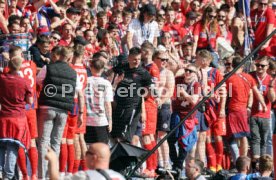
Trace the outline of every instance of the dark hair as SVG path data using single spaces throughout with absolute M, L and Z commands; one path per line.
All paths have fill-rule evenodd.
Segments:
M 136 55 L 140 55 L 141 53 L 141 49 L 137 47 L 134 47 L 129 50 L 129 55 L 136 56 Z
M 104 68 L 105 64 L 105 62 L 99 59 L 93 59 L 90 64 L 90 67 L 98 71 L 102 70 Z
M 18 20 L 20 22 L 21 21 L 21 17 L 20 17 L 17 15 L 10 15 L 8 19 L 8 24 L 12 24 L 16 21 Z
M 10 45 L 9 52 L 10 55 L 16 52 L 17 51 L 21 50 L 22 51 L 21 47 L 13 45 L 11 47 Z
M 271 59 L 269 62 L 269 70 L 276 70 L 276 65 L 275 61 Z
M 242 62 L 242 57 L 240 56 L 237 56 L 233 57 L 232 63 L 232 67 L 235 68 Z
M 154 52 L 154 48 L 153 44 L 146 40 L 146 42 L 145 40 L 141 46 L 141 49 L 149 49 L 153 52 Z
M 84 36 L 86 36 L 89 31 L 93 32 L 94 35 L 94 31 L 92 29 L 88 29 L 84 31 Z
M 53 47 L 53 48 L 51 52 L 57 54 L 61 55 L 60 54 L 62 49 L 62 46 L 57 46 Z
M 271 156 L 267 154 L 265 154 L 261 156 L 259 160 L 259 169 L 260 173 L 262 173 L 266 171 L 272 171 L 273 169 L 273 160 Z
M 92 58 L 93 60 L 98 59 L 101 57 L 105 58 L 106 59 L 108 58 L 102 54 L 104 53 L 102 52 L 96 52 L 93 56 Z
M 132 17 L 132 12 L 129 10 L 125 10 L 127 9 L 123 10 L 122 15 L 124 17 L 128 15 L 131 15 Z
M 84 46 L 80 44 L 76 44 L 74 47 L 74 56 L 76 57 L 80 57 L 84 55 L 85 51 L 85 47 Z
M 249 158 L 246 156 L 240 156 L 236 161 L 236 167 L 239 173 L 240 172 L 246 170 L 246 166 L 250 164 L 250 158 Z
M 107 28 L 107 31 L 110 32 L 115 29 L 119 29 L 119 28 L 116 24 L 112 23 L 110 23 Z
M 48 36 L 46 35 L 42 35 L 44 34 L 40 35 L 37 37 L 36 44 L 39 44 L 50 43 L 50 40 Z
M 106 16 L 108 14 L 104 11 L 99 11 L 101 12 L 98 12 L 96 16 L 98 17 L 96 18 L 100 18 Z
M 55 30 L 50 33 L 52 34 L 56 34 L 60 36 L 61 36 L 60 32 Z

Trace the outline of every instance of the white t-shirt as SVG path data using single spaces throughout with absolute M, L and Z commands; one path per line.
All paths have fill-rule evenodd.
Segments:
M 158 24 L 156 21 L 152 21 L 148 23 L 144 24 L 142 23 L 137 19 L 133 19 L 129 25 L 128 27 L 128 31 L 132 33 L 133 33 L 133 40 L 132 38 L 133 47 L 140 47 L 145 40 L 147 40 L 151 43 L 153 43 L 155 38 L 159 36 L 159 31 Z
M 87 171 L 80 171 L 74 174 L 74 175 L 66 176 L 65 175 L 64 180 L 106 180 L 106 178 L 97 171 L 95 170 L 89 170 Z M 104 171 L 109 175 L 112 180 L 125 180 L 125 178 L 119 173 L 115 171 L 109 169 Z
M 106 126 L 108 125 L 108 121 L 106 116 L 105 107 L 105 102 L 112 102 L 113 100 L 113 92 L 111 83 L 107 80 L 101 77 L 97 77 L 91 76 L 93 77 L 88 77 L 87 84 L 87 86 L 85 90 L 85 99 L 87 110 L 87 126 Z

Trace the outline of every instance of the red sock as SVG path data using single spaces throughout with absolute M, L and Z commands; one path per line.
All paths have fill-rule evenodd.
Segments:
M 68 165 L 67 172 L 72 173 L 73 171 L 74 166 L 75 154 L 75 149 L 73 144 L 69 144 L 67 145 L 68 151 Z
M 78 172 L 80 163 L 80 160 L 74 160 L 74 164 L 73 173 L 74 173 Z
M 23 148 L 21 146 L 18 151 L 18 155 L 17 162 L 19 167 L 21 171 L 23 176 L 27 176 L 28 175 L 27 170 L 26 156 Z
M 223 153 L 223 141 L 217 141 L 219 142 L 215 142 L 216 150 L 216 164 L 221 166 L 222 165 Z
M 212 143 L 206 143 L 206 149 L 208 162 L 207 165 L 208 163 L 208 168 L 216 168 L 216 156 Z
M 88 169 L 86 165 L 86 160 L 82 159 L 81 158 L 80 163 L 81 167 L 83 171 L 89 170 Z
M 29 154 L 30 164 L 31 162 L 32 175 L 36 175 L 37 174 L 38 160 L 38 152 L 36 147 L 31 147 L 28 152 Z
M 65 172 L 67 161 L 68 152 L 67 151 L 67 144 L 61 144 L 60 154 L 59 161 L 59 171 L 61 172 Z
M 158 155 L 158 151 L 156 150 L 153 155 L 154 156 L 153 159 L 153 165 L 154 169 L 157 169 L 158 164 L 157 159 Z M 151 143 L 152 145 L 152 150 L 156 145 L 156 141 L 152 141 Z
M 146 161 L 148 171 L 149 170 L 153 170 L 154 168 L 153 159 L 153 155 L 151 155 Z M 144 144 L 144 147 L 145 149 L 150 151 L 152 148 L 152 144 Z

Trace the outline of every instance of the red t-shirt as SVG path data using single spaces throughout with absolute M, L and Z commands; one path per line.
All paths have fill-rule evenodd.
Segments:
M 160 73 L 159 69 L 155 63 L 153 61 L 153 63 L 146 65 L 145 68 L 149 73 L 151 75 L 152 79 L 153 82 L 156 83 L 160 80 Z M 153 103 L 154 101 L 154 97 L 150 96 L 146 99 L 145 103 L 146 102 L 150 102 Z
M 184 81 L 184 77 L 176 77 L 175 81 L 175 85 L 174 94 L 172 98 L 172 106 L 173 112 L 175 112 L 179 113 L 180 118 L 184 118 L 188 113 L 194 106 L 195 105 L 190 104 L 187 100 L 182 97 L 178 97 L 178 94 L 180 93 L 177 92 L 180 86 L 183 86 L 186 90 L 191 96 L 191 94 L 196 95 L 200 95 L 201 89 L 200 84 L 197 82 L 191 83 L 193 84 L 187 85 Z M 191 119 L 195 118 L 196 114 L 196 112 L 191 115 L 190 117 Z
M 203 28 L 203 24 L 202 26 L 201 21 L 200 21 L 195 24 L 194 32 L 194 36 L 198 36 L 198 42 L 197 47 L 200 48 L 206 48 L 208 45 L 207 33 L 206 32 Z M 216 39 L 220 36 L 220 32 L 219 28 L 217 28 L 217 32 L 212 32 L 211 33 L 210 28 L 208 28 L 208 33 L 210 44 L 215 50 L 216 46 Z
M 76 71 L 77 75 L 81 85 L 82 90 L 84 91 L 87 85 L 87 71 L 84 65 L 82 64 L 74 64 L 76 65 L 70 64 L 70 67 Z M 78 99 L 77 95 L 74 99 L 74 107 L 72 111 L 68 113 L 70 113 L 70 115 L 77 115 L 79 110 L 78 103 Z
M 193 36 L 194 26 L 195 25 L 191 25 L 193 26 L 185 27 L 184 26 L 179 29 L 179 34 L 181 39 L 183 39 L 185 36 L 191 34 L 189 35 Z
M 3 117 L 16 117 L 14 118 L 20 117 L 24 117 L 25 115 L 25 101 L 26 97 L 30 97 L 32 96 L 32 92 L 31 88 L 25 79 L 19 76 L 20 75 L 4 74 L 0 74 L 0 101 L 1 107 L 0 116 Z
M 62 38 L 59 42 L 59 45 L 62 46 L 69 46 L 71 42 L 69 42 L 63 39 Z
M 264 78 L 265 79 L 259 79 L 256 74 L 256 72 L 252 72 L 251 75 L 255 81 L 258 86 L 258 88 L 263 95 L 265 102 L 265 103 L 267 107 L 267 112 L 259 111 L 259 102 L 255 94 L 254 94 L 253 98 L 254 97 L 252 108 L 251 116 L 263 118 L 270 118 L 271 103 L 268 98 L 269 85 L 271 77 L 271 76 L 267 74 Z
M 249 95 L 250 90 L 254 85 L 255 87 L 256 83 L 254 79 L 248 74 L 244 73 L 240 73 L 242 74 L 235 74 L 229 78 L 226 82 L 227 90 L 230 99 L 228 105 L 228 109 L 231 111 L 236 111 L 245 110 L 247 106 Z
M 169 32 L 173 38 L 172 37 L 173 42 L 180 42 L 181 40 L 180 35 L 180 31 L 178 30 L 182 29 L 179 27 L 182 27 L 178 24 L 170 24 L 166 23 L 163 28 L 162 30 L 165 32 Z
M 255 32 L 255 37 L 254 46 L 258 46 L 266 37 L 267 25 L 269 24 L 273 24 L 274 26 L 275 20 L 275 15 L 272 9 L 270 8 L 266 8 L 268 9 L 264 12 L 262 11 L 258 11 L 258 9 L 251 11 L 250 15 L 251 17 L 252 27 L 256 27 Z
M 28 84 L 31 88 L 33 96 L 33 104 L 26 104 L 25 109 L 28 110 L 33 109 L 37 109 L 38 105 L 37 101 L 38 97 L 36 82 L 37 67 L 35 63 L 32 61 L 28 60 L 24 60 L 22 63 L 19 73 L 20 77 L 24 78 Z M 3 73 L 9 73 L 9 68 L 7 67 L 5 67 L 3 71 Z

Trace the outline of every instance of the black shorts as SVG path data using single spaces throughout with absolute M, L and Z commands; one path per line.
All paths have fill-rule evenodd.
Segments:
M 86 126 L 86 133 L 84 134 L 85 142 L 90 144 L 91 143 L 101 142 L 104 143 L 108 144 L 109 137 L 108 126 Z
M 170 123 L 171 115 L 172 113 L 170 108 L 170 104 L 163 104 L 161 107 L 161 109 L 158 109 L 157 126 L 157 131 L 163 131 L 167 132 L 170 131 Z
M 114 108 L 113 115 L 113 126 L 112 131 L 111 133 L 113 138 L 118 138 L 131 142 L 132 140 L 133 135 L 135 135 L 137 130 L 137 126 L 141 116 L 141 107 L 127 107 L 117 106 L 115 110 Z

